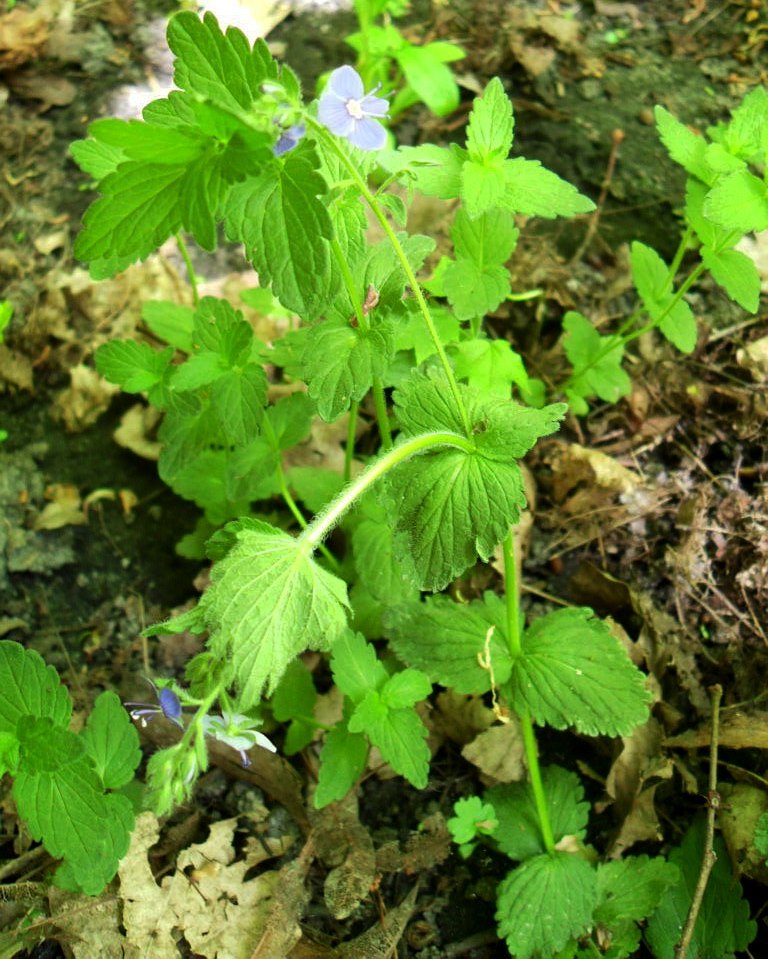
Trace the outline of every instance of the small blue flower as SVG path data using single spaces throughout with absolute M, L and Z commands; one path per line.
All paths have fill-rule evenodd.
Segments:
M 255 745 L 276 753 L 276 747 L 266 736 L 252 728 L 252 720 L 241 714 L 233 713 L 224 715 L 208 715 L 203 717 L 202 723 L 205 734 L 229 746 L 239 752 L 243 768 L 252 764 L 246 751 Z
M 124 706 L 141 707 L 132 709 L 130 713 L 131 718 L 139 721 L 142 727 L 146 727 L 148 722 L 158 714 L 163 716 L 183 729 L 183 725 L 181 721 L 182 707 L 178 696 L 172 689 L 165 687 L 158 689 L 155 684 L 149 681 L 155 691 L 158 701 L 158 705 L 135 702 L 126 702 Z
M 318 117 L 321 123 L 338 136 L 348 139 L 351 144 L 363 150 L 378 150 L 385 147 L 387 140 L 386 129 L 375 119 L 388 116 L 389 103 L 385 98 L 374 95 L 379 86 L 366 95 L 361 77 L 351 66 L 345 65 L 333 71 L 319 100 Z
M 273 148 L 273 152 L 276 157 L 280 157 L 294 148 L 299 142 L 305 134 L 306 128 L 303 123 L 293 125 L 282 132 L 280 137 Z

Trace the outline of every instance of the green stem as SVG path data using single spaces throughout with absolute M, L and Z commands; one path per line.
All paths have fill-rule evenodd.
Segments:
M 376 197 L 369 189 L 366 181 L 347 154 L 340 146 L 336 137 L 332 134 L 314 117 L 306 114 L 305 120 L 313 126 L 317 134 L 341 161 L 387 236 L 399 261 L 432 339 L 462 421 L 467 437 L 472 436 L 472 426 L 449 360 L 431 315 L 421 288 L 404 250 Z
M 310 552 L 317 548 L 327 534 L 359 497 L 380 478 L 409 457 L 442 446 L 450 446 L 458 448 L 468 453 L 475 452 L 475 446 L 473 442 L 460 434 L 448 432 L 422 434 L 411 438 L 385 453 L 375 460 L 351 483 L 334 499 L 322 513 L 318 514 L 299 536 L 298 541 L 306 546 Z
M 352 401 L 350 406 L 344 462 L 344 472 L 343 476 L 345 484 L 349 482 L 351 478 L 351 471 L 356 435 L 356 428 L 359 405 L 356 401 Z
M 656 319 L 652 319 L 642 327 L 629 334 L 624 338 L 624 342 L 628 343 L 659 326 L 661 323 L 706 269 L 706 265 L 702 262 L 697 265 L 683 282 L 665 308 L 661 315 Z
M 555 843 L 541 775 L 534 725 L 527 709 L 518 713 L 521 726 L 524 747 L 534 801 L 537 812 L 542 839 L 546 850 L 550 853 L 555 852 Z M 520 626 L 520 613 L 519 602 L 520 592 L 514 542 L 514 533 L 512 528 L 503 543 L 504 572 L 508 643 L 513 660 L 524 656 Z
M 195 307 L 199 306 L 198 277 L 192 263 L 187 246 L 180 232 L 176 232 L 175 236 L 179 250 L 184 261 L 186 267 Z

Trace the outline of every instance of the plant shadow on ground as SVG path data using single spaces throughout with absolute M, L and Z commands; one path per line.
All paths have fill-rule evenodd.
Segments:
M 73 100 L 41 113 L 15 89 L 0 122 L 14 190 L 3 187 L 0 278 L 18 313 L 0 367 L 6 390 L 0 397 L 0 423 L 11 435 L 0 451 L 2 505 L 12 536 L 2 541 L 0 635 L 38 648 L 88 704 L 103 686 L 135 693 L 145 667 L 140 629 L 193 596 L 198 565 L 180 560 L 172 547 L 194 523 L 195 509 L 165 491 L 152 465 L 113 443 L 112 434 L 130 404 L 119 398 L 82 430 L 109 401 L 72 386 L 72 369 L 91 364 L 92 351 L 114 326 L 115 303 L 93 304 L 72 279 L 71 240 L 88 199 L 64 151 L 104 109 L 106 87 L 142 79 L 145 62 L 134 26 L 118 20 L 85 24 L 110 40 L 106 54 L 68 65 Z M 542 448 L 532 462 L 539 500 L 525 568 L 530 610 L 550 594 L 593 607 L 654 644 L 666 660 L 656 670 L 670 727 L 681 732 L 703 725 L 710 683 L 724 685 L 728 712 L 763 695 L 768 655 L 761 613 L 768 606 L 765 390 L 739 357 L 756 333 L 719 292 L 705 286 L 692 304 L 710 332 L 685 362 L 647 343 L 637 356 L 632 397 L 615 408 L 598 409 Z M 545 298 L 502 311 L 487 321 L 494 334 L 516 336 L 534 372 L 551 366 L 562 308 L 605 317 L 629 294 L 624 243 L 639 238 L 669 255 L 669 211 L 680 201 L 682 182 L 664 156 L 647 113 L 657 102 L 702 129 L 737 101 L 740 79 L 756 79 L 760 50 L 756 26 L 735 6 L 719 18 L 683 20 L 692 5 L 651 3 L 614 15 L 589 11 L 579 25 L 587 44 L 542 27 L 543 5 L 511 3 L 510 24 L 500 31 L 496 4 L 438 8 L 429 28 L 462 42 L 471 56 L 466 66 L 480 85 L 497 72 L 511 82 L 517 114 L 516 149 L 597 196 L 603 182 L 614 128 L 624 136 L 596 240 L 572 270 L 564 264 L 580 243 L 579 227 L 536 227 L 526 235 L 517 264 L 519 289 L 542 286 Z M 505 947 L 483 935 L 493 928 L 493 892 L 487 881 L 504 868 L 489 856 L 462 862 L 455 853 L 435 868 L 421 860 L 420 910 L 398 945 L 399 957 L 505 957 Z M 373 777 L 361 788 L 359 819 L 377 847 L 406 843 L 420 821 L 479 786 L 456 744 L 451 744 L 426 794 Z M 682 742 L 648 782 L 673 842 L 702 804 L 706 742 L 694 739 Z M 325 869 L 312 874 L 306 929 L 328 943 L 359 934 L 411 890 L 417 878 L 398 862 L 351 920 L 329 920 L 322 904 Z M 345 59 L 337 40 L 346 28 L 316 13 L 275 30 L 288 62 L 305 66 L 308 89 L 317 72 Z M 543 739 L 542 750 L 570 766 L 576 758 L 599 803 L 618 754 L 616 744 L 557 736 Z M 201 790 L 196 821 L 187 809 L 174 821 L 189 842 L 206 838 L 208 821 L 242 813 L 245 789 L 215 772 Z M 726 718 L 722 761 L 734 779 L 766 774 L 765 752 L 747 749 Z M 75 487 L 77 522 L 35 529 L 36 519 L 55 498 L 51 483 Z M 416 113 L 404 118 L 401 131 L 411 140 L 458 137 L 461 127 Z M 573 454 L 573 443 L 632 467 L 636 480 L 624 475 L 604 483 L 598 462 Z M 625 826 L 609 805 L 592 823 L 596 841 L 610 845 Z M 148 667 L 159 674 L 179 673 L 189 651 L 164 645 Z M 495 584 L 494 575 L 478 568 L 454 588 L 468 598 Z M 318 21 L 329 41 L 321 59 L 309 60 L 305 50 L 317 51 Z M 755 911 L 765 900 L 765 887 L 753 882 L 746 887 Z M 99 490 L 111 491 L 84 510 L 83 499 Z M 59 954 L 52 945 L 31 952 L 36 959 Z M 75 415 L 70 408 L 85 394 L 87 411 Z M 123 488 L 136 495 L 127 508 L 119 498 Z M 764 926 L 753 955 L 767 948 Z M 50 251 L 45 241 L 58 231 L 63 234 Z M 135 7 L 139 28 L 150 15 Z M 2 859 L 21 852 L 5 845 Z

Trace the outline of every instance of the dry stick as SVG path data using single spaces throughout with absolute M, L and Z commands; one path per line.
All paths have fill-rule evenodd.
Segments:
M 718 683 L 709 688 L 712 707 L 712 728 L 711 733 L 709 779 L 707 799 L 708 808 L 707 813 L 705 842 L 700 873 L 683 930 L 674 953 L 674 959 L 686 959 L 698 916 L 711 872 L 717 858 L 713 847 L 716 812 L 720 804 L 720 797 L 717 791 L 717 763 L 720 704 L 723 692 L 722 687 Z
M 602 210 L 606 202 L 608 190 L 612 180 L 618 155 L 619 147 L 625 137 L 624 131 L 616 127 L 611 134 L 611 148 L 605 173 L 595 210 L 590 219 L 586 233 L 581 243 L 569 262 L 570 267 L 579 261 L 591 242 L 597 230 Z

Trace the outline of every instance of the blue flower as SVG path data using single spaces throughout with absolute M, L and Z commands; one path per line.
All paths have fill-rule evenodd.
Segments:
M 252 721 L 246 716 L 235 713 L 223 715 L 205 715 L 202 720 L 203 729 L 205 734 L 229 746 L 240 753 L 242 767 L 248 767 L 251 763 L 246 751 L 255 745 L 276 753 L 276 747 L 266 736 L 252 728 Z
M 181 722 L 182 706 L 178 696 L 171 688 L 165 687 L 158 689 L 155 684 L 149 681 L 155 691 L 158 701 L 157 705 L 135 702 L 126 702 L 124 706 L 141 707 L 132 709 L 130 713 L 131 718 L 139 721 L 142 727 L 146 727 L 148 722 L 158 714 L 163 716 L 183 729 L 183 723 Z
M 375 118 L 388 117 L 389 102 L 384 98 L 373 95 L 379 87 L 365 95 L 362 78 L 350 65 L 345 65 L 333 71 L 319 100 L 318 115 L 320 122 L 335 134 L 348 139 L 351 144 L 363 150 L 378 150 L 385 147 L 387 140 L 386 130 Z
M 273 152 L 276 157 L 280 157 L 294 148 L 305 134 L 306 128 L 303 123 L 293 125 L 282 132 L 277 142 L 273 148 Z

